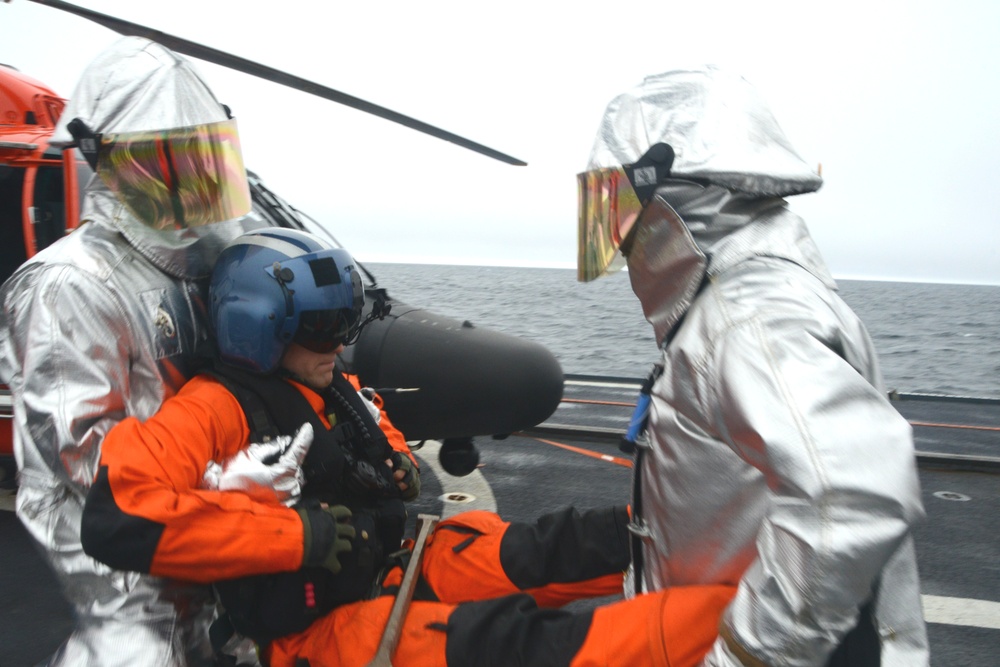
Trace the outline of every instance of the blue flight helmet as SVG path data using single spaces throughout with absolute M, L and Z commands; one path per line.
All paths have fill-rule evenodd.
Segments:
M 360 274 L 352 257 L 346 250 L 332 247 L 311 234 L 287 228 L 265 228 L 243 234 L 227 245 L 220 255 L 213 271 L 210 289 L 211 316 L 221 361 L 255 373 L 269 373 L 277 369 L 287 346 L 293 342 L 315 352 L 325 353 L 354 341 L 360 331 L 364 292 Z

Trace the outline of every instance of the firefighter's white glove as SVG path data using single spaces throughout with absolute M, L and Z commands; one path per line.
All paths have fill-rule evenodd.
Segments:
M 220 464 L 210 460 L 203 477 L 202 488 L 210 490 L 231 491 L 240 491 L 259 501 L 266 502 L 277 501 L 290 506 L 296 502 L 301 494 L 304 478 L 301 465 L 312 443 L 314 435 L 312 424 L 306 423 L 292 436 L 281 436 L 269 442 L 252 444 Z

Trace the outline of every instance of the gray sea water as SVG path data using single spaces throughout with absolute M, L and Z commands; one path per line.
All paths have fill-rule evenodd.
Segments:
M 454 318 L 537 341 L 552 350 L 566 373 L 642 378 L 658 357 L 650 325 L 646 322 L 624 272 L 589 283 L 577 283 L 575 269 L 554 269 L 376 263 L 365 266 L 396 299 Z M 838 280 L 841 295 L 866 324 L 874 340 L 888 388 L 902 392 L 1000 398 L 1000 286 Z

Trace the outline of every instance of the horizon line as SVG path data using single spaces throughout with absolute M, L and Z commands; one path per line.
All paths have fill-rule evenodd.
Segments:
M 576 263 L 515 260 L 456 260 L 452 258 L 431 258 L 425 257 L 402 260 L 387 255 L 379 259 L 359 260 L 360 264 L 385 264 L 435 266 L 460 266 L 490 268 L 519 268 L 567 270 L 576 271 Z M 834 275 L 834 280 L 839 281 L 889 282 L 932 284 L 942 284 L 972 286 L 1000 287 L 1000 277 L 994 282 L 976 282 L 970 279 L 919 277 L 904 277 L 848 274 Z M 627 273 L 627 268 L 622 268 L 621 273 Z

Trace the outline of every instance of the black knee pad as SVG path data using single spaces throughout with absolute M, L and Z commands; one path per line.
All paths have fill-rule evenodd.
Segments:
M 582 515 L 572 507 L 544 515 L 533 524 L 514 523 L 509 526 L 501 541 L 500 554 L 501 565 L 509 579 L 522 590 L 539 587 L 552 583 L 571 583 L 623 571 L 629 564 L 628 512 L 624 505 L 585 511 Z
M 449 617 L 447 631 L 446 662 L 449 667 L 507 667 L 514 664 L 523 667 L 551 667 L 555 665 L 568 665 L 583 645 L 591 625 L 592 611 L 576 613 L 551 609 L 539 609 L 531 597 L 522 593 L 491 600 L 460 604 Z

